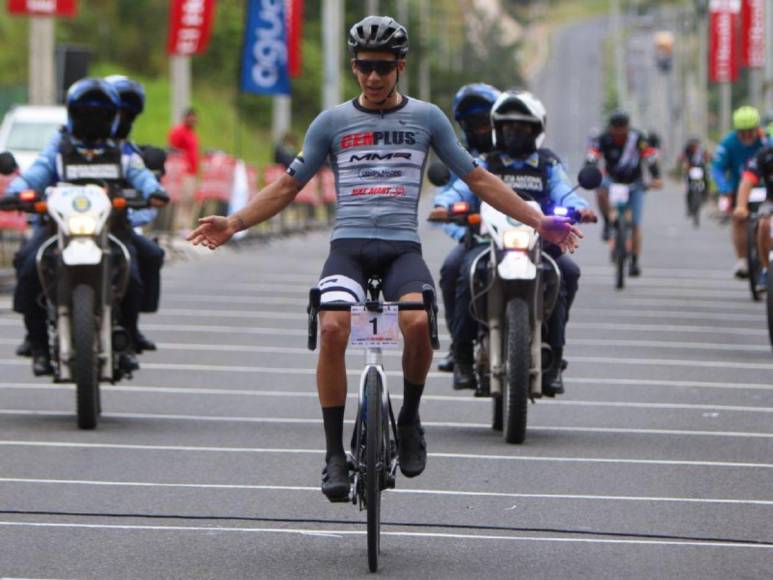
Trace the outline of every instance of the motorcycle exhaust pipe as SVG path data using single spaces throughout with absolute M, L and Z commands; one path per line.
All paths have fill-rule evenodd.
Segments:
M 128 351 L 131 345 L 130 337 L 127 331 L 123 327 L 117 326 L 112 329 L 112 347 L 114 352 L 121 353 Z
M 553 366 L 554 358 L 554 354 L 552 349 L 550 345 L 546 343 L 542 343 L 541 350 L 541 362 L 542 370 L 544 371 L 551 368 Z

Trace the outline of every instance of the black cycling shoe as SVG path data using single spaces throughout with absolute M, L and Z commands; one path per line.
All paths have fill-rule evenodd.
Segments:
M 326 461 L 326 465 L 322 472 L 322 478 L 321 489 L 323 494 L 332 502 L 345 502 L 349 501 L 350 487 L 349 468 L 347 460 L 345 456 L 335 455 Z
M 424 430 L 421 426 L 420 421 L 418 417 L 415 423 L 400 425 L 399 422 L 397 427 L 399 440 L 398 445 L 398 453 L 400 469 L 403 475 L 407 477 L 415 477 L 421 474 L 425 470 L 427 459 L 426 443 L 424 435 Z
M 609 223 L 608 222 L 604 222 L 602 226 L 602 231 L 601 236 L 602 242 L 608 242 L 610 238 L 611 234 L 611 227 Z
M 16 355 L 22 357 L 32 357 L 32 350 L 28 335 L 27 337 L 26 335 L 23 341 L 17 348 L 16 351 Z
M 437 365 L 437 370 L 443 372 L 453 372 L 455 365 L 455 360 L 453 350 L 451 349 L 444 358 L 439 361 Z
M 641 274 L 641 270 L 638 265 L 639 264 L 635 261 L 631 261 L 629 268 L 629 276 L 632 277 L 639 277 Z
M 51 364 L 50 358 L 47 353 L 39 353 L 32 356 L 32 368 L 34 376 L 44 376 L 53 374 L 53 368 Z
M 138 353 L 145 351 L 153 351 L 157 350 L 157 346 L 154 342 L 150 340 L 138 331 L 135 342 Z

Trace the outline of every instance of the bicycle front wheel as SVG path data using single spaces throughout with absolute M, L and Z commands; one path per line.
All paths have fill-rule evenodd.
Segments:
M 618 216 L 618 220 L 616 229 L 614 254 L 616 271 L 616 275 L 615 280 L 617 289 L 624 289 L 626 254 L 627 254 L 626 243 L 626 226 L 624 214 L 621 210 Z
M 366 376 L 365 389 L 367 402 L 366 441 L 366 479 L 365 484 L 367 511 L 367 527 L 368 561 L 370 572 L 377 572 L 380 547 L 380 515 L 382 482 L 385 465 L 385 459 L 384 424 L 387 419 L 383 416 L 382 397 L 383 388 L 381 377 L 375 368 L 371 368 Z

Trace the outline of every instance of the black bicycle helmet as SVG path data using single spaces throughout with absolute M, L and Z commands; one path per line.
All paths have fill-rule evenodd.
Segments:
M 756 162 L 758 170 L 761 176 L 765 177 L 770 176 L 773 180 L 773 146 L 766 146 L 759 150 L 756 155 Z
M 624 127 L 629 125 L 630 121 L 630 117 L 626 112 L 622 111 L 614 111 L 610 116 L 608 120 L 609 125 L 613 127 Z
M 408 36 L 406 28 L 389 16 L 368 16 L 352 26 L 349 32 L 347 42 L 350 51 L 355 58 L 358 51 L 386 51 L 394 53 L 400 59 L 404 58 L 408 51 Z

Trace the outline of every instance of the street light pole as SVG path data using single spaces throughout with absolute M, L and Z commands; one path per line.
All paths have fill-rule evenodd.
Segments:
M 343 41 L 343 0 L 323 0 L 322 10 L 323 62 L 323 69 L 324 73 L 322 103 L 323 109 L 329 109 L 339 104 L 341 99 L 340 90 L 340 81 L 341 73 L 340 68 L 341 56 L 341 45 Z
M 31 105 L 52 105 L 55 101 L 54 42 L 54 18 L 50 16 L 31 16 L 29 20 L 29 59 L 28 100 Z

